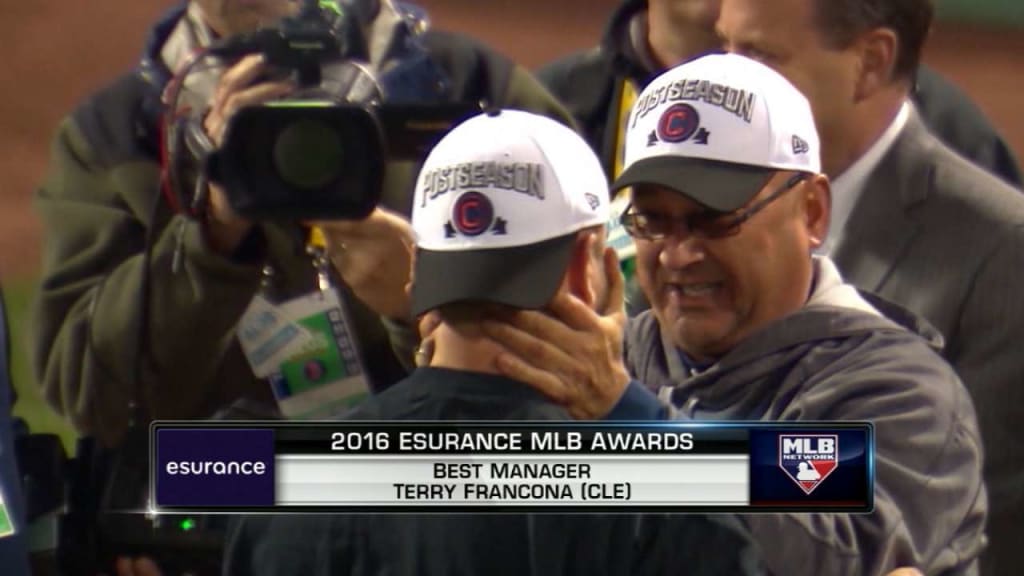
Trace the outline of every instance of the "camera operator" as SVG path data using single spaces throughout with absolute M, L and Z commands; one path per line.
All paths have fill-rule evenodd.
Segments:
M 290 226 L 241 220 L 229 207 L 224 191 L 212 185 L 196 219 L 176 211 L 160 192 L 167 162 L 161 163 L 161 120 L 164 90 L 189 56 L 217 39 L 251 31 L 293 12 L 298 3 L 286 0 L 238 3 L 227 0 L 190 0 L 155 25 L 140 65 L 88 99 L 62 122 L 54 143 L 48 177 L 36 196 L 46 240 L 41 289 L 34 307 L 33 364 L 46 399 L 80 431 L 113 446 L 121 440 L 133 414 L 129 406 L 138 383 L 146 417 L 170 419 L 203 418 L 242 397 L 272 404 L 271 387 L 255 375 L 243 355 L 235 333 L 237 322 L 259 289 L 264 263 L 273 264 L 275 286 L 281 293 L 296 296 L 314 291 L 317 279 L 301 239 Z M 409 209 L 415 162 L 388 162 L 381 206 L 363 221 L 321 223 L 367 373 L 376 389 L 388 386 L 405 375 L 405 359 L 393 350 L 393 327 L 408 321 L 404 290 L 409 268 L 411 234 L 404 216 Z M 520 67 L 468 38 L 429 30 L 389 0 L 352 0 L 343 7 L 359 13 L 373 70 L 394 69 L 408 55 L 411 37 L 447 77 L 442 101 L 475 103 L 484 100 L 548 115 L 570 125 L 572 121 L 556 101 Z M 226 66 L 221 75 L 205 70 L 189 88 L 200 93 L 207 82 L 205 131 L 216 146 L 227 124 L 241 108 L 288 96 L 296 85 L 271 74 L 264 58 L 252 54 Z

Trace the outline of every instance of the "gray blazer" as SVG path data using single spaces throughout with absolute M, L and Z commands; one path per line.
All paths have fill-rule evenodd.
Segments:
M 945 337 L 945 354 L 970 391 L 975 404 L 985 446 L 985 474 L 990 500 L 989 547 L 982 559 L 982 575 L 1011 574 L 1024 565 L 1024 444 L 1015 433 L 1024 422 L 1024 195 L 954 153 L 929 133 L 915 111 L 901 135 L 872 175 L 846 226 L 844 237 L 832 256 L 846 279 L 863 290 L 874 292 L 906 307 L 929 320 Z

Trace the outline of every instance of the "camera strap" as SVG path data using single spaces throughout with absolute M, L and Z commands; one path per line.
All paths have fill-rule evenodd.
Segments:
M 264 267 L 262 286 L 243 315 L 238 327 L 238 337 L 243 351 L 254 373 L 269 382 L 282 414 L 288 419 L 323 419 L 335 417 L 349 410 L 369 396 L 371 387 L 360 356 L 351 318 L 332 280 L 330 262 L 324 247 L 314 242 L 308 247 L 317 279 L 317 289 L 309 294 L 280 302 L 273 295 L 274 271 L 270 265 Z

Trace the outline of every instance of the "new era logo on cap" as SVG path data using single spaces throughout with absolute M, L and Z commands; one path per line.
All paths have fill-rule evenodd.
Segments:
M 553 293 L 568 262 L 567 240 L 586 227 L 604 225 L 609 217 L 608 185 L 599 161 L 584 140 L 572 130 L 548 118 L 520 111 L 504 111 L 495 115 L 484 114 L 465 121 L 446 135 L 430 153 L 418 177 L 412 219 L 418 249 L 413 290 L 414 310 L 417 314 L 448 302 L 470 299 L 495 301 L 522 307 L 543 305 Z M 522 296 L 511 295 L 518 289 Z
M 793 154 L 805 154 L 809 152 L 810 148 L 808 142 L 796 135 L 793 135 L 792 140 Z
M 735 210 L 756 194 L 770 172 L 784 170 L 820 173 L 820 147 L 810 106 L 806 98 L 782 76 L 766 66 L 748 58 L 731 54 L 714 54 L 692 61 L 667 71 L 650 83 L 639 96 L 627 123 L 624 171 L 612 189 L 644 183 L 658 184 L 675 189 L 716 210 Z

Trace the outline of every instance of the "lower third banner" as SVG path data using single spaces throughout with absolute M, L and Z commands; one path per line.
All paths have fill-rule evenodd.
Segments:
M 870 512 L 873 507 L 873 429 L 869 423 L 756 423 L 436 422 L 333 422 L 155 423 L 152 428 L 151 503 L 156 512 L 396 512 L 663 511 L 742 512 L 815 511 Z

